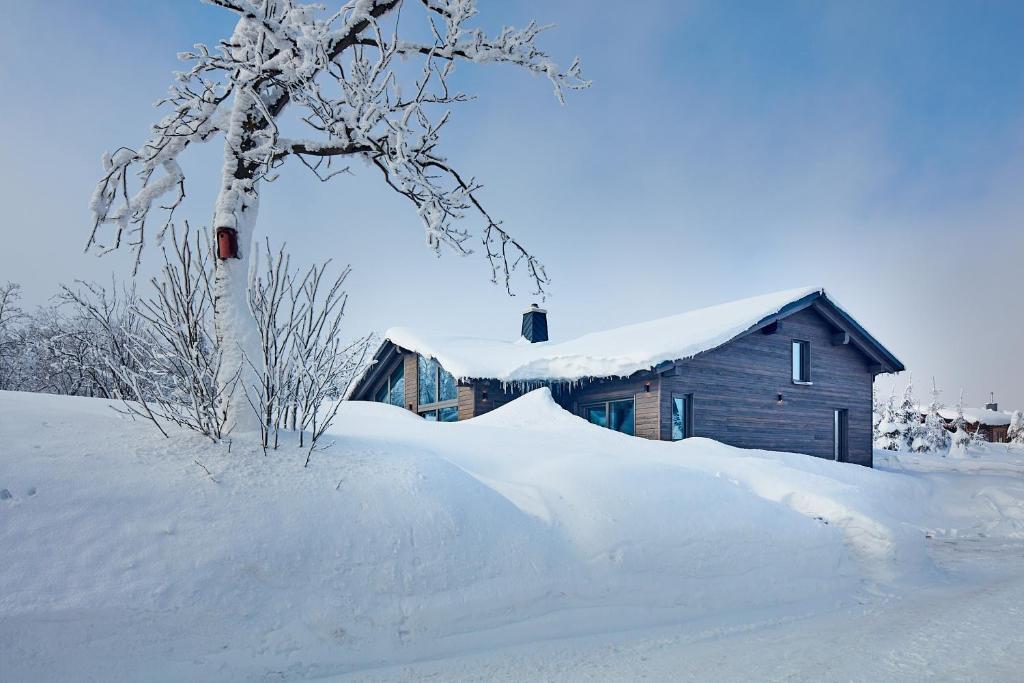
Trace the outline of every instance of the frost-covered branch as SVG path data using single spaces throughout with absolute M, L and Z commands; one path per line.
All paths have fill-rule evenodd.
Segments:
M 476 0 L 351 0 L 333 11 L 291 0 L 205 0 L 238 16 L 234 35 L 213 47 L 200 44 L 179 56 L 189 63 L 162 104 L 170 109 L 140 150 L 123 147 L 103 158 L 104 171 L 90 204 L 95 218 L 87 247 L 102 252 L 128 245 L 136 251 L 136 264 L 148 239 L 147 226 L 154 208 L 163 210 L 159 233 L 165 232 L 186 195 L 180 156 L 189 146 L 225 134 L 224 182 L 212 226 L 237 228 L 242 216 L 257 204 L 260 179 L 272 179 L 291 156 L 296 158 L 324 181 L 350 169 L 344 158 L 359 158 L 381 171 L 387 184 L 413 203 L 424 227 L 428 245 L 436 251 L 445 246 L 468 254 L 470 231 L 461 224 L 474 217 L 482 222 L 481 236 L 495 281 L 502 281 L 511 292 L 511 274 L 521 265 L 541 293 L 548 277 L 537 259 L 484 210 L 474 182 L 464 182 L 441 151 L 442 133 L 451 115 L 451 108 L 471 98 L 448 87 L 457 62 L 509 64 L 548 79 L 561 102 L 566 91 L 588 87 L 576 59 L 564 70 L 536 43 L 548 26 L 532 22 L 522 28 L 507 27 L 492 36 L 471 24 L 477 14 Z M 399 36 L 399 20 L 418 10 L 430 40 L 410 41 Z M 281 136 L 281 115 L 292 104 L 295 122 L 305 125 L 314 137 L 291 139 Z M 420 59 L 420 70 L 399 68 L 399 60 Z M 331 168 L 340 159 L 341 169 Z

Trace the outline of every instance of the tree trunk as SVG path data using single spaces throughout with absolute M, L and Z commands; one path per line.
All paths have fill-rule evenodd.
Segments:
M 258 165 L 244 157 L 246 153 L 258 147 L 266 136 L 265 123 L 251 95 L 241 90 L 235 97 L 225 144 L 222 182 L 215 209 L 213 225 L 215 246 L 217 232 L 221 227 L 236 230 L 238 258 L 218 259 L 216 268 L 214 325 L 222 356 L 218 382 L 223 392 L 223 413 L 226 419 L 225 429 L 229 433 L 255 432 L 260 429 L 260 419 L 247 400 L 245 390 L 253 394 L 253 386 L 259 382 L 259 374 L 263 369 L 263 358 L 259 350 L 259 331 L 248 304 L 249 275 L 254 256 L 253 239 L 259 204 Z M 232 381 L 235 386 L 229 391 L 225 390 Z

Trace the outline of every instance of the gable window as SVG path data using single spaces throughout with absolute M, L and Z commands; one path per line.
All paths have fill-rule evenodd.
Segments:
M 383 403 L 387 403 L 400 407 L 404 405 L 404 363 L 400 362 L 386 381 L 381 384 L 374 396 L 374 401 Z
M 584 405 L 582 409 L 583 415 L 590 423 L 628 434 L 633 435 L 635 430 L 635 404 L 633 398 L 628 398 Z
M 795 383 L 802 383 L 809 384 L 811 381 L 810 364 L 810 342 L 801 340 L 792 340 L 792 381 Z
M 457 395 L 457 384 L 453 376 L 439 365 L 436 360 L 417 356 L 418 401 L 418 413 L 426 419 L 432 421 L 452 422 L 458 420 Z
M 674 441 L 689 438 L 692 434 L 692 394 L 674 395 L 672 399 L 671 432 L 671 439 Z

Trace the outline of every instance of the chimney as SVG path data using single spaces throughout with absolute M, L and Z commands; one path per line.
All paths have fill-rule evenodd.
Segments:
M 985 409 L 993 411 L 998 411 L 998 404 L 994 398 L 994 392 L 990 394 L 990 402 L 985 404 Z
M 541 308 L 534 302 L 527 310 L 523 312 L 521 333 L 523 338 L 532 343 L 548 341 L 547 311 Z

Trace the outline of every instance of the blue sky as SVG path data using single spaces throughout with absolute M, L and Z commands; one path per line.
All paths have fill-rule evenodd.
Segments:
M 462 66 L 457 83 L 479 99 L 456 110 L 446 149 L 453 162 L 485 183 L 482 198 L 507 227 L 543 258 L 554 281 L 547 305 L 553 335 L 560 338 L 755 294 L 804 285 L 822 285 L 911 367 L 920 385 L 936 375 L 950 402 L 962 386 L 970 403 L 982 403 L 993 390 L 1004 405 L 1024 408 L 1024 316 L 1020 316 L 1024 243 L 1024 4 L 1015 2 L 672 2 L 618 3 L 525 0 L 481 3 L 480 25 L 492 29 L 534 18 L 559 25 L 542 43 L 564 63 L 578 53 L 595 86 L 559 107 L 546 82 L 503 67 Z M 43 302 L 61 281 L 126 274 L 127 258 L 81 255 L 89 224 L 87 205 L 103 150 L 140 143 L 157 116 L 150 105 L 165 92 L 179 51 L 229 34 L 233 22 L 225 11 L 186 0 L 15 3 L 0 30 L 0 86 L 5 94 L 0 113 L 0 200 L 4 207 L 0 278 L 23 282 L 31 302 Z M 528 283 L 520 279 L 514 299 L 488 283 L 488 267 L 482 257 L 431 256 L 413 210 L 358 165 L 354 175 L 323 186 L 298 166 L 264 190 L 259 228 L 306 260 L 328 256 L 352 265 L 350 327 L 353 332 L 404 324 L 493 336 L 515 335 L 520 310 L 530 302 Z M 199 226 L 209 222 L 221 147 L 217 142 L 186 157 L 189 198 L 184 215 Z

